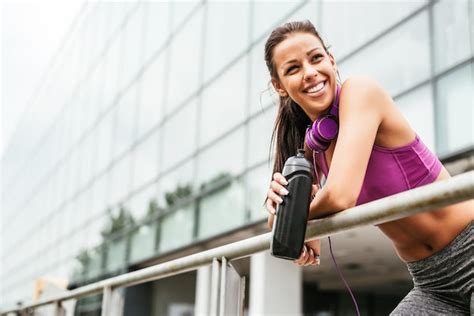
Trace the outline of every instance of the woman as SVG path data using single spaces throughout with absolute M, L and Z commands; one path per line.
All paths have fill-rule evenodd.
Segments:
M 326 176 L 326 183 L 323 188 L 313 185 L 315 196 L 310 204 L 309 219 L 327 216 L 351 207 L 406 190 L 450 177 L 447 171 L 414 132 L 397 108 L 388 93 L 375 81 L 364 76 L 353 76 L 340 85 L 337 81 L 337 66 L 336 61 L 311 23 L 305 21 L 288 23 L 274 30 L 265 44 L 265 58 L 273 86 L 281 98 L 272 141 L 276 138 L 276 155 L 273 178 L 267 196 L 266 207 L 269 213 L 269 225 L 272 226 L 276 206 L 288 192 L 285 188 L 287 182 L 280 172 L 286 159 L 295 154 L 298 148 L 305 147 L 308 158 L 312 159 L 306 136 L 307 127 L 333 107 L 338 107 L 338 137 L 330 142 L 328 148 L 315 154 L 315 161 Z M 429 313 L 456 314 L 468 314 L 473 288 L 474 270 L 473 266 L 474 250 L 473 242 L 474 199 L 379 225 L 384 234 L 391 239 L 401 260 L 406 262 L 414 282 L 414 288 L 394 310 L 393 314 L 412 314 L 422 310 Z M 298 265 L 319 264 L 320 241 L 316 240 L 306 243 L 300 258 L 295 261 Z

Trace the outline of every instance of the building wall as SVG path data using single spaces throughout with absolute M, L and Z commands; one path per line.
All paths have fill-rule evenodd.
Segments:
M 310 19 L 322 34 L 337 59 L 342 79 L 357 73 L 366 73 L 376 78 L 387 88 L 400 108 L 428 146 L 443 158 L 473 146 L 474 20 L 473 1 L 462 0 L 445 1 L 356 1 L 352 2 L 308 1 L 266 2 L 261 1 L 207 2 L 86 3 L 78 14 L 33 99 L 31 107 L 3 159 L 2 261 L 0 307 L 31 299 L 34 279 L 47 274 L 79 282 L 123 271 L 125 266 L 267 217 L 262 205 L 272 168 L 267 161 L 272 125 L 276 112 L 275 95 L 268 85 L 269 79 L 263 59 L 263 45 L 271 29 L 287 20 Z M 121 210 L 141 226 L 123 237 L 111 238 L 115 231 L 109 226 L 112 219 L 119 221 Z

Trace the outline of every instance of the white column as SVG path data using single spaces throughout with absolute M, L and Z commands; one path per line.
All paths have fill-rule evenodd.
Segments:
M 272 315 L 302 315 L 302 268 L 296 265 L 290 260 L 277 259 L 271 256 L 268 251 L 265 251 L 251 256 L 250 265 L 249 316 Z
M 209 315 L 210 294 L 211 290 L 211 266 L 208 266 L 197 269 L 196 287 L 195 308 L 195 316 L 204 316 Z

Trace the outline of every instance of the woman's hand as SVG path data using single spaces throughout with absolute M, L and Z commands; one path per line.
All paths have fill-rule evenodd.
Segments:
M 288 194 L 288 190 L 284 187 L 289 184 L 282 174 L 276 171 L 273 176 L 273 181 L 271 182 L 270 187 L 267 193 L 266 209 L 271 214 L 268 216 L 272 216 L 276 214 L 276 206 L 284 201 L 281 197 Z
M 305 243 L 303 247 L 302 253 L 298 259 L 293 262 L 296 264 L 302 266 L 315 265 L 319 265 L 320 263 L 320 241 L 321 240 L 317 239 L 316 240 L 312 240 Z

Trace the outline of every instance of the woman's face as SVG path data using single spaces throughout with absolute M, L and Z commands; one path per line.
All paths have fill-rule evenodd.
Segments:
M 273 58 L 275 68 L 278 75 L 278 80 L 273 79 L 272 83 L 279 94 L 284 97 L 289 96 L 302 108 L 312 121 L 313 121 L 330 106 L 335 96 L 336 86 L 336 64 L 332 55 L 326 52 L 321 42 L 315 35 L 308 33 L 295 33 L 274 47 Z

